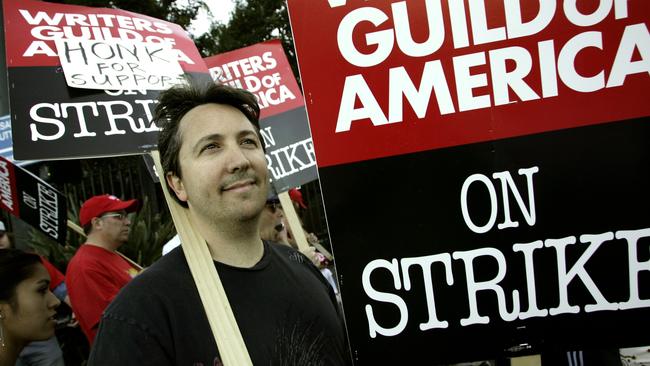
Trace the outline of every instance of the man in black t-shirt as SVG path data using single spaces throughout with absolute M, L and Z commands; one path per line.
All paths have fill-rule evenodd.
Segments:
M 332 290 L 318 271 L 305 256 L 289 247 L 262 241 L 259 234 L 260 215 L 265 205 L 269 187 L 269 177 L 258 124 L 259 110 L 255 97 L 248 92 L 222 85 L 211 84 L 205 86 L 189 85 L 175 87 L 161 94 L 154 119 L 161 128 L 158 144 L 165 180 L 175 199 L 188 210 L 196 230 L 206 240 L 252 361 L 256 365 L 337 365 L 350 363 L 343 325 Z M 89 361 L 89 365 L 200 365 L 209 366 L 222 364 L 217 347 L 181 248 L 176 248 L 127 285 L 105 312 Z

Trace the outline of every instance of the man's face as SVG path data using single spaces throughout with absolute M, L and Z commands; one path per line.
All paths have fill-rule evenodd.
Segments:
M 106 212 L 96 219 L 101 220 L 101 228 L 102 234 L 109 242 L 114 243 L 116 248 L 128 241 L 130 230 L 130 226 L 131 222 L 125 211 L 118 211 L 114 212 Z
M 245 116 L 237 109 L 228 105 L 206 104 L 191 109 L 180 121 L 179 130 L 181 141 L 179 162 L 183 178 L 168 174 L 167 179 L 179 199 L 188 203 L 190 210 L 209 221 L 244 221 L 258 218 L 266 200 L 269 182 L 265 156 L 255 128 Z

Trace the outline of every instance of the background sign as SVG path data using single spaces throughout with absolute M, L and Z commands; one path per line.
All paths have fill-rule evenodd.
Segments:
M 25 170 L 15 165 L 4 157 L 0 157 L 0 207 L 8 212 L 33 226 L 60 243 L 65 243 L 67 228 L 67 209 L 65 196 L 54 188 Z
M 555 2 L 517 1 L 322 1 L 288 0 L 289 9 L 319 171 L 353 356 L 359 365 L 425 360 L 429 365 L 497 358 L 522 349 L 539 354 L 554 350 L 609 348 L 650 344 L 644 321 L 650 316 L 650 175 L 650 104 L 646 101 L 650 88 L 650 3 L 644 0 Z
M 266 151 L 266 157 L 274 188 L 279 193 L 317 179 L 316 161 L 303 98 L 279 40 L 273 40 L 244 48 L 206 58 L 205 61 L 213 78 L 222 83 L 248 90 L 256 95 L 261 109 L 260 125 Z
M 207 71 L 195 46 L 184 30 L 178 25 L 135 13 L 114 9 L 82 7 L 27 0 L 3 0 L 8 72 L 10 89 L 10 105 L 14 142 L 14 155 L 17 160 L 104 156 L 139 153 L 154 149 L 157 139 L 158 127 L 150 122 L 159 91 L 145 89 L 148 85 L 136 90 L 123 90 L 128 84 L 116 85 L 117 76 L 109 82 L 96 76 L 95 85 L 91 85 L 93 74 L 79 74 L 76 79 L 87 83 L 78 87 L 68 87 L 56 46 L 68 45 L 69 51 L 78 46 L 87 50 L 87 57 L 94 52 L 100 57 L 109 58 L 107 45 L 125 44 L 137 44 L 140 50 L 158 44 L 165 48 L 171 47 L 171 53 L 184 72 L 194 77 L 207 76 Z M 114 69 L 125 65 L 111 61 L 104 65 Z M 82 89 L 103 84 L 107 90 Z M 121 48 L 122 56 L 128 58 L 126 49 Z M 159 54 L 152 48 L 150 55 L 155 57 Z M 97 75 L 102 66 L 95 62 Z M 159 76 L 158 84 L 164 83 Z

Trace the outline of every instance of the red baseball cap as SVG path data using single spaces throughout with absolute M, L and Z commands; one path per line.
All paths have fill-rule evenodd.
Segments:
M 80 208 L 79 219 L 80 224 L 82 227 L 91 222 L 92 218 L 98 217 L 107 212 L 119 211 L 123 210 L 127 212 L 133 212 L 139 209 L 139 201 L 135 199 L 124 201 L 121 200 L 115 196 L 107 194 L 94 196 L 84 202 Z
M 290 197 L 292 201 L 298 203 L 298 205 L 304 209 L 308 209 L 305 203 L 304 202 L 302 194 L 297 188 L 293 188 L 288 191 Z

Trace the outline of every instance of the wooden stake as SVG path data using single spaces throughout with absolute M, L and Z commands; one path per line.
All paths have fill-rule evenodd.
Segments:
M 287 220 L 294 238 L 295 239 L 299 249 L 301 251 L 308 248 L 309 244 L 307 240 L 301 223 L 298 217 L 288 192 L 284 192 L 279 194 L 278 194 L 283 210 L 287 218 Z
M 511 358 L 510 363 L 511 366 L 541 366 L 541 356 L 539 355 L 533 355 L 529 356 L 524 356 Z
M 198 233 L 193 226 L 189 215 L 189 211 L 178 204 L 171 196 L 167 188 L 158 150 L 151 152 L 161 182 L 162 188 L 181 242 L 185 256 L 196 285 L 213 334 L 215 338 L 222 363 L 227 366 L 253 366 L 249 355 L 225 292 L 213 262 L 212 257 L 205 241 Z

